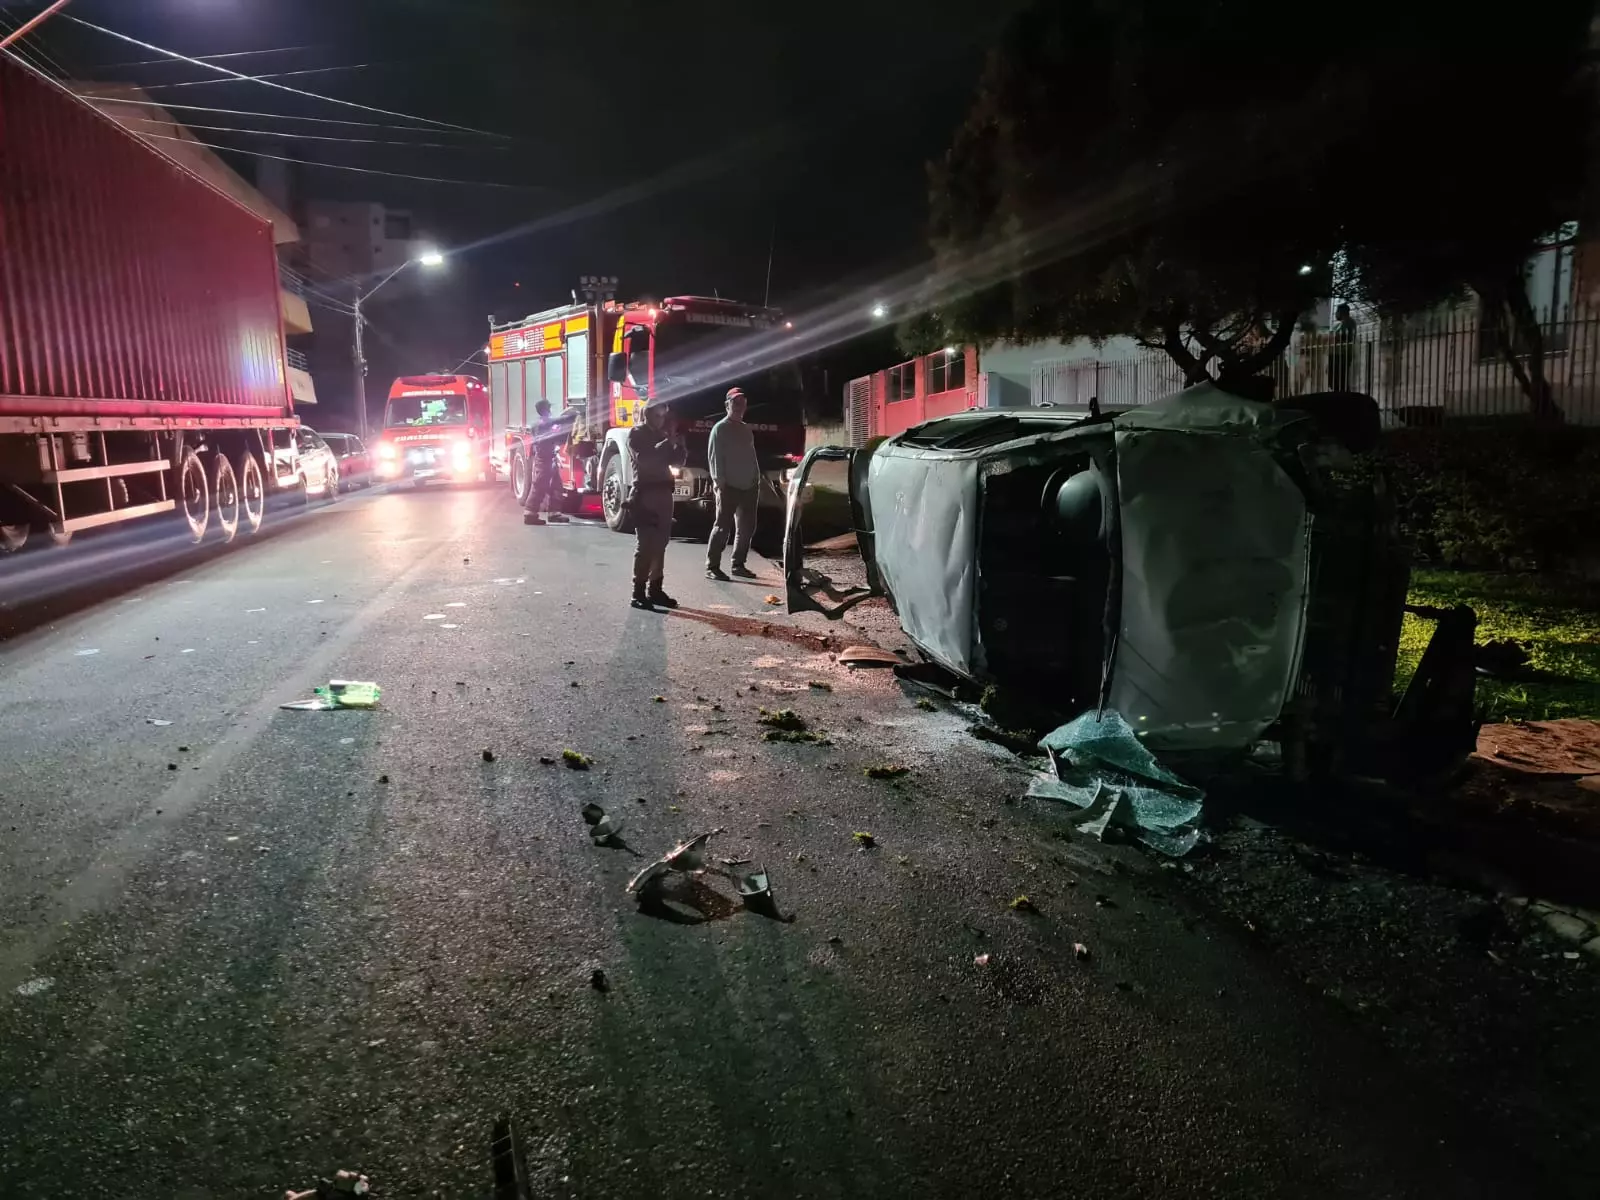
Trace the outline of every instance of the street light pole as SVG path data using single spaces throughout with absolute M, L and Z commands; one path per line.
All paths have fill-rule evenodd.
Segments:
M 364 442 L 367 434 L 367 416 L 365 386 L 367 364 L 364 355 L 364 317 L 362 311 L 363 303 L 408 266 L 415 262 L 429 268 L 435 268 L 444 264 L 444 256 L 436 250 L 427 250 L 414 258 L 407 258 L 364 294 L 357 281 L 353 286 L 353 357 L 354 389 L 357 409 L 359 436 Z

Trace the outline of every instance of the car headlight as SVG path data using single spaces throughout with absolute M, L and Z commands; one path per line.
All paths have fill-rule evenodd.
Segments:
M 682 476 L 683 468 L 676 466 L 670 466 L 669 469 L 673 478 L 679 478 Z

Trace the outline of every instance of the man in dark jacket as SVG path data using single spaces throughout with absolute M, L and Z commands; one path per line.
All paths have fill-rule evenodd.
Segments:
M 540 399 L 535 406 L 537 417 L 532 444 L 532 461 L 530 465 L 530 480 L 523 499 L 525 514 L 523 520 L 525 525 L 540 526 L 552 523 L 569 523 L 569 519 L 554 508 L 554 502 L 560 490 L 555 461 L 558 435 L 554 430 L 555 423 L 551 418 L 549 401 Z
M 665 553 L 670 540 L 673 515 L 674 467 L 682 467 L 687 451 L 663 404 L 653 403 L 645 407 L 644 422 L 629 432 L 628 446 L 632 468 L 631 509 L 638 539 L 634 561 L 632 607 L 640 609 L 675 608 L 678 602 L 663 591 Z

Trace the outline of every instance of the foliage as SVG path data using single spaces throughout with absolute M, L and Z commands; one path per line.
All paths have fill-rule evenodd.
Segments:
M 971 109 L 942 160 L 930 166 L 931 238 L 944 262 L 972 265 L 973 291 L 947 296 L 936 312 L 948 340 L 1134 337 L 1166 351 L 1194 381 L 1215 369 L 1224 380 L 1249 377 L 1273 362 L 1313 300 L 1341 290 L 1385 309 L 1414 310 L 1466 285 L 1506 290 L 1540 239 L 1570 216 L 1582 181 L 1584 111 L 1572 86 L 1587 32 L 1588 10 L 1576 0 L 1522 7 L 1510 22 L 1469 22 L 1443 0 L 1416 0 L 1404 6 L 1351 0 L 1309 28 L 1263 0 L 1220 0 L 1202 7 L 1170 0 L 1044 0 L 1020 16 L 987 64 Z M 1468 119 L 1450 105 L 1474 99 Z
M 1552 431 L 1517 422 L 1491 426 L 1397 431 L 1385 437 L 1383 459 L 1399 511 L 1402 528 L 1422 561 L 1446 566 L 1511 570 L 1583 569 L 1600 556 L 1600 434 L 1573 427 Z
M 1467 603 L 1479 614 L 1478 643 L 1501 639 L 1516 641 L 1528 651 L 1531 678 L 1516 680 L 1478 679 L 1478 700 L 1487 707 L 1490 720 L 1577 718 L 1600 719 L 1600 586 L 1547 576 L 1420 569 L 1413 574 L 1410 603 L 1446 607 Z M 1434 627 L 1432 622 L 1407 615 L 1402 631 L 1396 686 L 1402 689 L 1415 669 Z

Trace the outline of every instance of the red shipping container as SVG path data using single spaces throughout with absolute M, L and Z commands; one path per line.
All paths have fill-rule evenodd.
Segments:
M 0 55 L 0 416 L 90 416 L 100 418 L 256 418 L 248 423 L 283 422 L 290 412 L 272 224 L 181 167 L 70 92 L 7 56 Z

